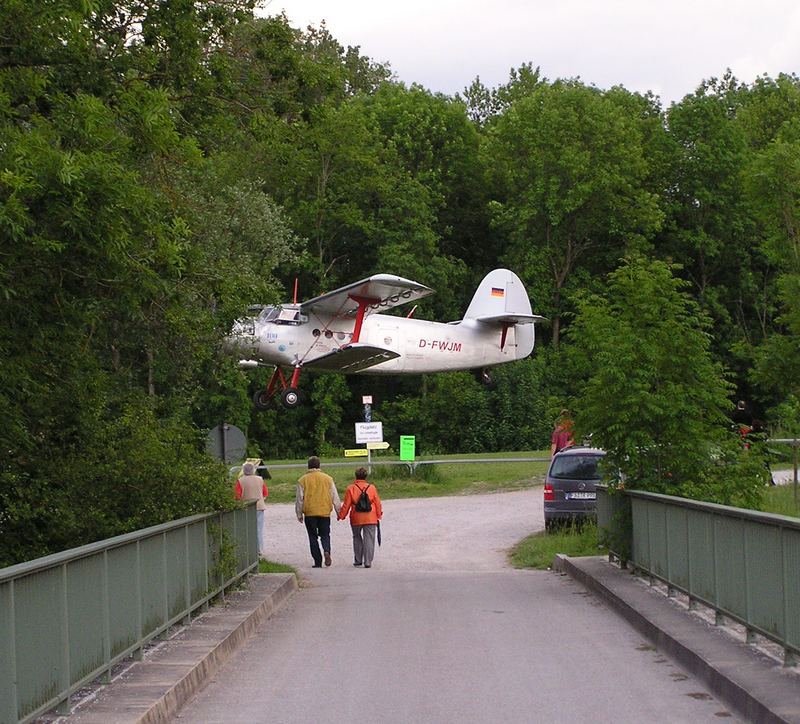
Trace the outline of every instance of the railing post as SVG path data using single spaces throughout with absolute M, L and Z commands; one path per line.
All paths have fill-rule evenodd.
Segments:
M 184 626 L 191 624 L 191 577 L 190 573 L 191 567 L 189 538 L 189 527 L 185 525 L 184 530 L 184 606 L 186 613 L 182 622 Z
M 143 609 L 142 569 L 141 540 L 136 540 L 136 569 L 135 576 L 137 624 L 137 639 L 140 643 L 139 647 L 134 651 L 133 656 L 134 660 L 140 661 L 142 658 L 143 650 L 141 644 L 143 637 L 144 620 Z
M 7 606 L 7 618 L 1 622 L 0 633 L 0 640 L 6 649 L 5 655 L 8 677 L 8 681 L 1 684 L 7 695 L 0 696 L 0 722 L 15 722 L 18 718 L 18 666 L 16 652 L 16 624 L 15 595 L 15 582 L 12 578 L 7 584 L 3 584 L 0 588 L 0 604 L 4 604 L 3 597 Z
M 102 608 L 103 612 L 102 620 L 103 634 L 103 658 L 108 667 L 103 677 L 104 683 L 110 683 L 112 678 L 112 668 L 110 663 L 111 657 L 111 635 L 110 612 L 109 580 L 108 561 L 108 550 L 103 550 L 103 557 L 102 594 L 103 602 Z
M 61 668 L 59 684 L 62 692 L 68 691 L 70 684 L 69 619 L 67 569 L 68 563 L 64 562 L 60 565 L 61 573 L 60 581 L 61 589 L 61 634 L 60 638 L 61 654 L 59 658 Z M 65 698 L 60 701 L 57 710 L 60 715 L 70 715 L 71 705 L 70 697 L 68 693 Z

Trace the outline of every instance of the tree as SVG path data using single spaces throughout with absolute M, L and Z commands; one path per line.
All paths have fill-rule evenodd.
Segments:
M 547 83 L 546 79 L 540 77 L 540 67 L 533 68 L 532 63 L 525 63 L 518 69 L 511 68 L 508 83 L 491 90 L 486 88 L 478 76 L 464 91 L 464 96 L 456 95 L 456 100 L 463 101 L 467 110 L 467 115 L 471 122 L 477 126 L 482 127 L 507 110 L 515 100 L 522 98 L 531 93 L 542 83 Z
M 568 332 L 587 379 L 574 403 L 575 422 L 579 437 L 591 432 L 593 443 L 606 450 L 609 467 L 625 476 L 627 487 L 677 495 L 720 493 L 719 478 L 736 467 L 728 465 L 714 467 L 715 459 L 726 463 L 739 460 L 727 429 L 728 385 L 721 365 L 712 359 L 710 352 L 709 320 L 685 292 L 687 283 L 673 276 L 676 267 L 638 255 L 627 258 L 609 276 L 606 294 L 587 294 L 579 297 L 577 318 Z M 763 468 L 760 476 L 744 477 L 726 489 L 727 500 L 752 500 L 763 483 Z
M 778 312 L 774 321 L 775 325 L 757 351 L 754 377 L 763 388 L 772 392 L 776 400 L 788 402 L 788 408 L 796 411 L 800 397 L 800 377 L 797 362 L 800 351 L 800 252 L 800 124 L 795 120 L 785 122 L 775 138 L 755 158 L 748 172 L 747 188 L 765 233 L 762 248 L 778 272 L 775 289 Z
M 641 187 L 648 170 L 637 121 L 618 100 L 575 81 L 558 81 L 551 85 L 538 85 L 531 94 L 517 100 L 490 128 L 497 178 L 498 197 L 493 206 L 496 230 L 507 236 L 506 262 L 517 270 L 538 298 L 537 311 L 551 317 L 554 347 L 558 347 L 564 299 L 573 275 L 585 264 L 595 274 L 606 269 L 627 247 L 638 245 L 658 228 L 662 218 L 653 194 Z
M 173 93 L 196 98 L 208 77 L 203 54 L 224 35 L 236 3 L 174 3 L 135 4 L 67 3 L 0 5 L 0 26 L 20 43 L 0 51 L 0 274 L 5 299 L 0 308 L 0 399 L 7 417 L 0 435 L 0 559 L 13 563 L 22 555 L 39 555 L 180 515 L 230 504 L 230 488 L 221 468 L 208 458 L 192 415 L 204 385 L 201 377 L 222 333 L 245 304 L 248 280 L 266 292 L 273 265 L 293 252 L 278 209 L 258 188 L 231 180 L 216 189 L 226 209 L 200 203 L 204 189 L 194 176 L 203 165 L 196 141 L 186 133 Z M 119 20 L 121 43 L 113 44 L 112 20 Z M 107 79 L 91 72 L 109 59 Z M 155 475 L 174 470 L 166 484 Z

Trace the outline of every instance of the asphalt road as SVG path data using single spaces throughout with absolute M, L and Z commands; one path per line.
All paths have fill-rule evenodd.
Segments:
M 547 571 L 517 571 L 507 567 L 505 550 L 520 538 L 543 528 L 540 488 L 519 492 L 421 500 L 386 501 L 382 543 L 371 570 L 352 567 L 349 525 L 333 523 L 333 566 L 312 570 L 303 526 L 296 522 L 291 505 L 270 505 L 265 533 L 267 557 L 299 567 L 306 584 L 274 614 L 181 713 L 177 720 L 195 723 L 279 722 L 283 723 L 332 722 L 686 722 L 737 721 L 704 686 L 657 652 L 619 617 L 571 578 Z

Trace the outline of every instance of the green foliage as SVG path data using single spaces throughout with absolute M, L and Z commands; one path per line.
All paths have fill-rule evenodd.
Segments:
M 580 269 L 587 265 L 594 271 L 608 271 L 621 253 L 658 229 L 663 219 L 654 195 L 641 184 L 648 172 L 639 120 L 616 95 L 605 95 L 598 90 L 573 81 L 537 85 L 530 94 L 517 100 L 491 126 L 492 155 L 496 158 L 497 182 L 502 192 L 492 206 L 495 226 L 509 241 L 503 255 L 531 285 L 538 311 L 551 318 L 554 346 L 559 343 L 563 300 Z
M 214 565 L 209 571 L 209 580 L 219 585 L 230 580 L 236 575 L 237 569 L 236 547 L 232 540 L 230 532 L 216 525 L 210 525 L 209 530 L 213 552 Z
M 725 446 L 728 387 L 721 367 L 709 354 L 708 320 L 683 290 L 686 285 L 673 276 L 671 266 L 637 256 L 626 260 L 609 278 L 607 295 L 586 295 L 578 300 L 579 313 L 569 333 L 586 371 L 586 381 L 575 403 L 575 423 L 579 436 L 591 432 L 593 443 L 606 450 L 608 465 L 624 474 L 628 487 L 672 494 L 691 493 L 701 487 L 708 493 L 721 490 L 726 476 L 714 472 L 715 454 Z M 742 481 L 740 495 L 745 496 L 753 481 Z M 721 462 L 729 463 L 727 454 Z
M 2 513 L 0 520 L 0 565 L 6 565 L 185 516 L 230 507 L 234 502 L 224 467 L 201 452 L 203 440 L 198 432 L 192 434 L 185 415 L 157 409 L 153 401 L 142 396 L 124 403 L 115 414 L 103 407 L 103 390 L 97 389 L 87 395 L 96 405 L 81 405 L 81 419 L 73 412 L 72 431 L 54 426 L 68 421 L 63 416 L 53 421 L 54 428 L 41 422 L 38 436 L 28 450 L 20 450 L 14 458 L 7 459 L 0 473 Z
M 747 187 L 757 215 L 765 230 L 762 246 L 763 251 L 778 270 L 775 287 L 778 314 L 775 319 L 775 328 L 758 349 L 754 376 L 761 386 L 777 393 L 778 399 L 800 398 L 800 374 L 797 363 L 800 344 L 800 236 L 800 121 L 795 117 L 781 125 L 777 134 L 754 158 L 747 177 Z

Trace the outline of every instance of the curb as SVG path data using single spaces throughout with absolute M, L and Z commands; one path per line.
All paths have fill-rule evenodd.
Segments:
M 78 706 L 72 715 L 58 721 L 85 724 L 153 724 L 171 720 L 180 710 L 209 680 L 258 627 L 299 587 L 294 574 L 258 574 L 248 578 L 248 590 L 236 592 L 201 616 L 169 640 L 147 660 L 135 664 L 116 681 L 102 689 L 95 700 L 82 709 Z
M 796 678 L 783 675 L 780 667 L 759 657 L 744 644 L 725 639 L 714 631 L 670 604 L 648 595 L 646 590 L 638 590 L 632 574 L 612 566 L 602 556 L 575 560 L 559 553 L 553 560 L 552 569 L 569 575 L 597 595 L 640 633 L 689 672 L 705 683 L 712 692 L 749 721 L 771 723 L 800 722 L 800 697 L 797 692 Z

